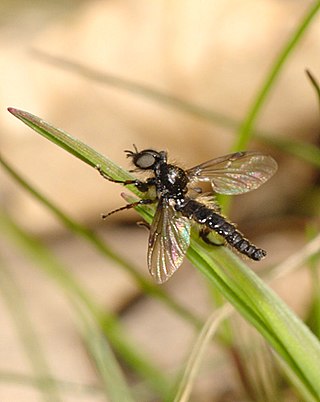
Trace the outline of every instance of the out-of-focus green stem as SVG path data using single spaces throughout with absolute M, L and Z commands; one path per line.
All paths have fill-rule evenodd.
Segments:
M 267 75 L 261 87 L 258 91 L 246 116 L 240 128 L 234 145 L 232 149 L 234 151 L 245 150 L 247 147 L 252 135 L 252 129 L 263 106 L 280 72 L 288 58 L 291 54 L 310 24 L 320 8 L 320 2 L 317 0 L 308 10 L 307 12 L 303 17 L 300 23 L 295 31 L 284 46 L 275 61 Z

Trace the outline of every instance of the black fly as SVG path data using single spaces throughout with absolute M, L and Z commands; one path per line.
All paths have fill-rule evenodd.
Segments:
M 113 179 L 98 169 L 102 176 L 110 181 L 127 185 L 134 185 L 142 192 L 147 192 L 151 189 L 155 189 L 155 196 L 139 200 L 109 213 L 104 218 L 115 212 L 141 205 L 157 203 L 157 209 L 150 230 L 147 261 L 150 273 L 158 283 L 164 283 L 180 267 L 190 243 L 190 232 L 192 220 L 201 225 L 200 236 L 205 242 L 215 244 L 207 237 L 212 230 L 225 239 L 227 243 L 244 255 L 254 260 L 258 261 L 266 256 L 266 251 L 257 247 L 251 243 L 237 230 L 235 225 L 229 222 L 220 213 L 219 207 L 214 201 L 213 194 L 203 194 L 200 188 L 195 185 L 199 182 L 210 182 L 214 193 L 232 195 L 245 193 L 256 189 L 270 178 L 276 172 L 277 164 L 273 158 L 258 152 L 239 152 L 213 159 L 186 170 L 167 162 L 167 152 L 148 149 L 140 151 L 134 146 L 134 151 L 125 151 L 137 170 L 154 172 L 152 176 L 144 181 L 136 180 L 119 181 Z

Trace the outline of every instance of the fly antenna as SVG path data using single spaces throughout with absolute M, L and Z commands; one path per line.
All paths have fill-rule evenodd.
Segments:
M 133 144 L 134 151 L 128 150 L 123 151 L 126 153 L 127 153 L 127 157 L 132 157 L 137 154 L 139 153 L 139 152 L 135 144 Z

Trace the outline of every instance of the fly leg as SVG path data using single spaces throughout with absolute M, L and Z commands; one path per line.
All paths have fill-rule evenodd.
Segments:
M 218 242 L 216 242 L 208 238 L 209 235 L 212 231 L 206 227 L 202 227 L 199 233 L 200 238 L 206 243 L 210 245 L 217 246 L 223 246 L 224 244 L 223 240 L 222 242 L 216 241 Z
M 110 216 L 110 215 L 123 210 L 127 210 L 133 208 L 134 208 L 140 205 L 145 205 L 154 203 L 158 200 L 146 199 L 141 199 L 141 200 L 131 203 L 116 209 L 106 214 L 104 214 L 102 215 L 102 219 L 105 219 Z
M 102 170 L 100 165 L 97 165 L 96 168 L 102 177 L 111 182 L 118 183 L 125 185 L 132 185 L 136 186 L 137 189 L 142 192 L 147 192 L 150 186 L 154 185 L 154 184 L 151 180 L 144 182 L 141 181 L 137 179 L 131 180 L 118 180 L 114 179 L 108 175 L 104 172 Z
M 137 224 L 139 227 L 142 227 L 148 230 L 149 232 L 151 227 L 150 224 L 144 221 L 138 221 Z

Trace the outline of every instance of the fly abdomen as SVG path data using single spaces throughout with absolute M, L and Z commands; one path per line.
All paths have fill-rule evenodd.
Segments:
M 239 232 L 233 224 L 227 221 L 226 221 L 224 217 L 211 211 L 211 213 L 206 222 L 206 226 L 212 229 L 225 239 L 229 244 L 241 253 L 245 255 L 254 260 L 258 261 L 266 256 L 266 252 L 262 249 L 258 248 L 246 239 L 241 232 Z
M 178 209 L 181 213 L 189 218 L 194 219 L 197 223 L 202 224 L 212 230 L 213 230 L 226 240 L 228 244 L 243 254 L 254 260 L 258 261 L 266 256 L 265 250 L 258 248 L 247 240 L 242 233 L 238 231 L 234 225 L 226 220 L 225 218 L 208 207 L 194 200 L 188 200 Z

